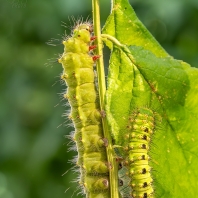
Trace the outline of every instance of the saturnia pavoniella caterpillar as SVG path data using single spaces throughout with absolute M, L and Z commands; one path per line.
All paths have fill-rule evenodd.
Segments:
M 64 48 L 64 52 L 58 61 L 62 64 L 63 72 L 61 78 L 67 83 L 67 92 L 64 96 L 68 99 L 71 109 L 70 119 L 72 119 L 75 128 L 75 132 L 73 138 L 76 143 L 78 153 L 77 164 L 80 170 L 80 183 L 84 188 L 84 192 L 88 198 L 100 198 L 109 197 L 109 177 L 108 179 L 109 172 L 104 138 L 101 121 L 101 115 L 99 111 L 99 104 L 97 98 L 97 94 L 94 80 L 94 68 L 93 70 L 94 63 L 98 56 L 92 56 L 91 51 L 95 46 L 92 45 L 92 40 L 96 39 L 92 34 L 92 27 L 89 22 L 79 24 L 75 27 L 71 37 L 63 41 Z
M 120 170 L 118 171 L 120 190 L 120 194 L 125 198 L 154 198 L 153 180 L 151 174 L 151 167 L 149 164 L 149 154 L 148 154 L 150 142 L 155 129 L 155 125 L 154 112 L 147 108 L 138 108 L 136 112 L 135 110 L 129 118 L 129 123 L 127 127 L 128 129 L 127 137 L 129 140 L 127 148 L 124 149 L 127 157 L 120 163 Z M 130 182 L 129 180 L 130 177 Z

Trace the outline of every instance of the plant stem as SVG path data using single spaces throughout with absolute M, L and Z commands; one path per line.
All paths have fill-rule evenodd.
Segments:
M 131 53 L 127 47 L 127 46 L 122 44 L 114 37 L 110 35 L 106 34 L 101 34 L 102 41 L 103 40 L 105 41 L 107 39 L 110 41 L 125 52 L 126 54 L 132 62 L 134 64 L 135 64 L 135 60 Z
M 97 36 L 96 43 L 97 47 L 96 49 L 96 53 L 101 56 L 98 60 L 97 64 L 98 84 L 100 103 L 100 108 L 101 112 L 105 110 L 105 94 L 106 90 L 105 77 L 104 67 L 103 54 L 103 47 L 101 35 L 100 20 L 100 11 L 99 0 L 92 0 L 93 19 L 94 31 L 96 38 Z M 108 125 L 106 117 L 103 117 L 102 120 L 103 130 L 104 136 L 108 141 L 108 146 L 106 147 L 108 163 L 109 165 L 109 180 L 110 194 L 111 198 L 119 198 L 118 189 L 118 170 L 116 161 L 114 151 L 112 144 L 111 134 L 108 130 Z

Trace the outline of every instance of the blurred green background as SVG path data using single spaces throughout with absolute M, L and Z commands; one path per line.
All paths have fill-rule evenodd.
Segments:
M 63 176 L 62 175 L 73 166 L 67 160 L 71 160 L 74 153 L 66 151 L 70 148 L 70 141 L 63 137 L 74 129 L 67 126 L 66 118 L 62 116 L 67 110 L 61 94 L 65 91 L 65 86 L 60 83 L 59 76 L 62 70 L 60 64 L 54 63 L 59 54 L 63 52 L 63 45 L 52 47 L 45 43 L 52 38 L 56 38 L 60 39 L 65 32 L 65 28 L 61 25 L 63 20 L 69 26 L 73 24 L 67 20 L 72 16 L 75 18 L 83 17 L 85 19 L 92 14 L 90 0 L 65 0 L 49 1 L 45 0 L 41 1 L 37 0 L 32 1 L 24 0 L 6 0 L 1 1 L 0 12 L 0 198 L 58 198 L 81 197 L 75 191 L 78 185 L 72 182 L 76 176 L 71 170 Z M 176 58 L 184 60 L 194 66 L 198 66 L 198 0 L 132 0 L 130 1 L 139 17 L 156 38 L 167 51 Z M 109 0 L 101 0 L 102 18 L 103 25 L 110 11 L 110 4 Z

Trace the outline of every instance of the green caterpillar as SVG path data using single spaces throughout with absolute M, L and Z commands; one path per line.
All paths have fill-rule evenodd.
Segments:
M 154 112 L 147 108 L 139 108 L 133 112 L 129 118 L 127 137 L 128 141 L 127 145 L 123 150 L 125 156 L 120 164 L 120 169 L 118 172 L 118 176 L 120 180 L 119 184 L 120 184 L 119 190 L 122 197 L 125 198 L 154 198 L 153 180 L 151 174 L 151 167 L 149 164 L 149 152 L 148 154 L 150 142 L 155 129 L 155 125 Z
M 74 137 L 73 138 L 76 143 L 77 151 L 78 151 L 77 164 L 80 168 L 80 184 L 84 187 L 84 192 L 88 198 L 102 198 L 109 197 L 109 171 L 107 159 L 106 150 L 101 121 L 101 115 L 99 110 L 99 103 L 97 97 L 98 93 L 96 91 L 94 73 L 93 67 L 98 56 L 93 56 L 91 52 L 95 47 L 92 42 L 95 38 L 92 34 L 92 26 L 88 23 L 83 23 L 77 25 L 74 29 L 71 37 L 63 41 L 64 47 L 64 52 L 58 61 L 62 64 L 63 72 L 61 78 L 67 83 L 67 93 L 63 96 L 68 99 L 71 109 L 70 119 L 72 119 L 75 129 Z

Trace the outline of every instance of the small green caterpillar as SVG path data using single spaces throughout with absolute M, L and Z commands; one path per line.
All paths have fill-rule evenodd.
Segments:
M 151 168 L 149 164 L 149 154 L 148 154 L 151 138 L 154 132 L 155 121 L 154 116 L 154 112 L 147 108 L 139 108 L 133 112 L 129 118 L 128 131 L 127 135 L 129 140 L 128 145 L 125 149 L 124 147 L 125 153 L 126 158 L 122 161 L 118 175 L 121 182 L 118 182 L 121 184 L 119 188 L 122 197 L 127 198 L 154 198 L 154 191 L 152 183 L 154 182 L 151 176 Z
M 101 121 L 101 115 L 99 111 L 99 106 L 95 84 L 94 71 L 93 67 L 98 56 L 92 56 L 90 51 L 96 47 L 91 43 L 95 38 L 92 34 L 92 26 L 88 23 L 83 23 L 77 25 L 74 29 L 71 37 L 63 41 L 64 47 L 64 52 L 59 60 L 63 67 L 63 72 L 61 78 L 67 83 L 67 93 L 63 96 L 68 99 L 71 109 L 70 119 L 72 119 L 75 129 L 74 137 L 73 138 L 76 143 L 78 154 L 77 164 L 80 168 L 81 175 L 80 178 L 80 183 L 84 188 L 84 192 L 88 198 L 104 198 L 109 196 L 109 169 L 107 159 L 105 144 Z

